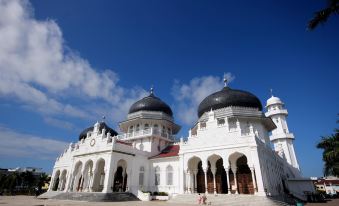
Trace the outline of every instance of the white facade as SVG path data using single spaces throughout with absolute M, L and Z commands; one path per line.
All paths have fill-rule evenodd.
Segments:
M 180 129 L 171 116 L 161 111 L 139 111 L 128 114 L 127 119 L 119 124 L 122 134 L 113 136 L 109 133 L 105 134 L 105 130 L 99 131 L 100 123 L 95 124 L 93 130 L 88 133 L 86 138 L 72 144 L 56 159 L 49 190 L 56 190 L 68 192 L 102 192 L 106 193 L 127 191 L 139 196 L 141 191 L 152 191 L 166 192 L 170 195 L 188 193 L 214 193 L 266 195 L 278 196 L 284 194 L 288 190 L 302 196 L 304 190 L 313 190 L 307 186 L 297 187 L 294 180 L 304 181 L 301 176 L 293 145 L 293 134 L 289 133 L 286 120 L 287 112 L 280 100 L 270 98 L 267 102 L 267 108 L 266 117 L 260 109 L 235 106 L 229 106 L 204 113 L 189 131 L 188 137 L 176 143 L 174 136 Z M 270 147 L 273 143 L 274 150 Z

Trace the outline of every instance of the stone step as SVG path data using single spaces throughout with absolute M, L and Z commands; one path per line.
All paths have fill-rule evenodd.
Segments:
M 270 199 L 271 198 L 266 197 L 251 195 L 228 195 L 224 194 L 212 195 L 210 194 L 206 196 L 207 198 L 207 203 L 211 203 L 211 205 L 229 205 L 240 206 L 244 205 L 255 206 L 287 206 L 288 204 L 274 200 Z M 181 194 L 183 195 L 178 195 L 172 198 L 172 199 L 168 201 L 172 203 L 191 204 L 197 204 L 198 195 L 196 194 Z
M 115 193 L 111 193 L 91 192 L 63 192 L 49 199 L 69 200 L 85 201 L 92 202 L 111 202 L 130 201 L 139 201 L 139 199 L 131 193 L 125 192 Z

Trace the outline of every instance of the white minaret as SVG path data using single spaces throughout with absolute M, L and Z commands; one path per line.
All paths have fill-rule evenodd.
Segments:
M 275 151 L 282 157 L 286 159 L 289 164 L 298 169 L 299 167 L 297 159 L 295 153 L 293 143 L 294 137 L 293 133 L 289 132 L 287 123 L 286 118 L 288 114 L 287 110 L 284 108 L 284 104 L 279 98 L 272 95 L 267 101 L 267 106 L 266 104 L 267 111 L 265 114 L 266 116 L 271 118 L 275 124 L 276 124 L 277 128 L 273 130 L 270 139 L 274 146 Z M 272 94 L 272 89 L 271 92 Z

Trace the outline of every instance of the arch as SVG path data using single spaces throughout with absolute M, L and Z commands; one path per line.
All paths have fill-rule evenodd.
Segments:
M 102 158 L 101 158 L 96 161 L 94 174 L 93 181 L 93 186 L 92 191 L 97 192 L 102 192 L 104 186 L 105 176 L 105 160 Z
M 58 186 L 60 181 L 60 170 L 57 170 L 54 175 L 53 182 L 52 191 L 56 191 L 58 190 Z
M 113 192 L 124 192 L 126 191 L 127 183 L 127 174 L 126 172 L 127 168 L 127 164 L 126 160 L 122 159 L 120 159 L 117 163 L 117 167 L 114 175 L 113 190 Z
M 170 165 L 169 164 L 166 168 L 166 181 L 167 185 L 173 185 L 173 167 Z
M 236 176 L 237 174 L 237 178 L 238 190 L 240 194 L 254 194 L 254 189 L 253 182 L 252 178 L 251 171 L 247 163 L 247 158 L 244 154 L 243 156 L 239 157 L 236 162 L 237 171 Z
M 83 165 L 82 161 L 78 161 L 75 165 L 73 171 L 73 175 L 72 173 L 73 177 L 71 183 L 71 191 L 80 191 L 83 178 L 82 173 L 82 165 Z
M 220 194 L 222 193 L 226 193 L 228 192 L 228 188 L 227 183 L 228 185 L 227 178 L 227 174 L 224 167 L 224 162 L 222 156 L 214 153 L 207 158 L 208 162 L 207 179 L 208 184 L 207 186 L 209 194 L 214 192 L 214 186 L 215 186 L 215 191 L 215 192 Z M 215 178 L 215 184 L 216 185 L 214 185 L 213 178 Z
M 91 188 L 93 180 L 93 160 L 89 159 L 85 164 L 83 174 L 83 183 L 81 189 L 87 192 L 91 191 Z
M 66 180 L 67 175 L 67 171 L 68 170 L 64 169 L 61 174 L 60 178 L 60 182 L 59 185 L 60 183 L 58 190 L 62 191 L 65 190 Z

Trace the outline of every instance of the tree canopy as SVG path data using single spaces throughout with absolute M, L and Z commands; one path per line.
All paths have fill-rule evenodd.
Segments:
M 334 133 L 328 136 L 326 136 L 322 137 L 321 141 L 317 144 L 317 148 L 325 150 L 323 151 L 324 171 L 324 175 L 327 176 L 331 175 L 335 176 L 339 176 L 339 128 L 334 129 Z M 337 120 L 337 123 L 339 123 L 339 120 Z

